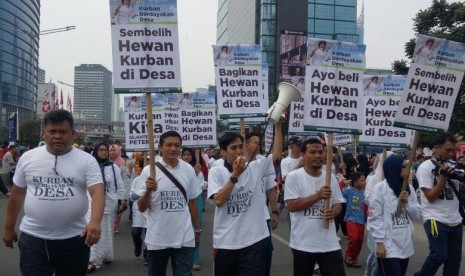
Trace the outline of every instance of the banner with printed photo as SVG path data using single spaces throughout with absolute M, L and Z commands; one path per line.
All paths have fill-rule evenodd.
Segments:
M 309 38 L 307 41 L 307 51 L 308 55 L 305 80 L 304 125 L 304 131 L 316 131 L 360 134 L 363 123 L 363 72 L 365 68 L 365 45 L 338 41 L 315 39 Z
M 306 57 L 307 57 L 307 39 L 306 32 L 301 31 L 281 30 L 280 41 L 280 65 L 281 63 L 280 78 L 280 82 L 288 82 L 297 87 L 302 94 L 304 93 Z
M 124 109 L 125 137 L 126 149 L 130 151 L 134 151 L 138 150 L 143 151 L 148 151 L 148 140 L 146 106 L 146 96 L 128 96 L 124 98 Z M 152 94 L 152 105 L 155 149 L 158 147 L 159 138 L 162 133 L 166 131 L 164 98 L 164 94 Z
M 265 93 L 262 85 L 262 68 L 261 45 L 239 45 L 235 46 L 219 45 L 213 45 L 213 51 L 215 70 L 218 105 L 218 111 L 220 119 L 254 117 L 263 117 L 268 109 L 269 104 L 266 98 L 269 93 Z
M 413 58 L 414 62 L 410 66 L 404 90 L 394 123 L 394 126 L 404 128 L 442 133 L 447 131 L 456 99 L 459 91 L 465 69 L 465 44 L 436 38 L 423 35 L 417 35 L 416 45 Z
M 364 145 L 386 147 L 393 147 L 410 148 L 413 137 L 413 131 L 405 129 L 394 127 L 394 121 L 406 81 L 406 76 L 396 75 L 367 75 L 363 77 L 365 101 L 363 134 L 359 138 L 360 145 Z
M 134 0 L 128 1 L 110 0 L 110 10 L 113 58 L 113 84 L 115 93 L 181 92 L 181 85 L 177 15 L 177 0 L 156 1 Z
M 18 111 L 13 111 L 15 112 L 10 112 L 9 111 L 7 120 L 8 136 L 8 141 L 10 142 L 14 142 L 18 140 L 19 140 L 19 126 L 18 121 L 19 123 Z
M 215 92 L 197 92 L 195 93 L 178 93 L 166 94 L 165 101 L 167 105 L 166 109 L 166 113 L 176 115 L 165 121 L 168 130 L 175 130 L 181 135 L 183 147 L 212 147 L 217 144 L 216 129 L 216 115 Z

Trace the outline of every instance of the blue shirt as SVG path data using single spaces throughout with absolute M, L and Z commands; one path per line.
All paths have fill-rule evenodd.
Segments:
M 352 221 L 362 225 L 366 223 L 366 217 L 365 208 L 366 210 L 364 191 L 352 187 L 348 187 L 343 189 L 342 193 L 346 201 L 347 207 L 344 219 L 344 221 Z

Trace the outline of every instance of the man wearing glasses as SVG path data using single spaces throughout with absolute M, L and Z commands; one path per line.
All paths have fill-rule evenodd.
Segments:
M 90 155 L 72 146 L 75 134 L 72 114 L 65 110 L 56 110 L 45 113 L 42 123 L 42 136 L 47 146 L 36 148 L 25 153 L 19 160 L 13 180 L 14 184 L 7 208 L 3 239 L 5 246 L 13 248 L 13 243 L 18 241 L 18 235 L 15 229 L 16 220 L 24 202 L 24 216 L 19 227 L 21 234 L 18 244 L 20 251 L 20 269 L 22 275 L 80 275 L 85 275 L 89 258 L 90 246 L 98 242 L 100 235 L 100 225 L 104 207 L 104 198 L 103 183 L 99 167 L 95 159 Z M 87 192 L 92 197 L 90 222 L 86 223 L 85 215 L 89 206 Z

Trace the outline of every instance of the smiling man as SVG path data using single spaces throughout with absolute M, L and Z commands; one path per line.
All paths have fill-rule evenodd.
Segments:
M 102 176 L 96 160 L 90 155 L 72 146 L 75 135 L 72 115 L 67 110 L 56 110 L 45 113 L 42 123 L 42 136 L 47 146 L 33 149 L 23 154 L 19 160 L 13 180 L 14 184 L 7 207 L 7 214 L 5 219 L 3 241 L 6 246 L 13 248 L 13 243 L 17 241 L 18 237 L 15 227 L 17 217 L 24 203 L 24 216 L 20 225 L 21 235 L 19 241 L 21 275 L 86 275 L 89 256 L 90 246 L 98 242 L 100 235 L 100 225 L 104 208 L 104 194 Z M 87 192 L 92 197 L 90 222 L 86 223 L 85 216 L 89 206 Z

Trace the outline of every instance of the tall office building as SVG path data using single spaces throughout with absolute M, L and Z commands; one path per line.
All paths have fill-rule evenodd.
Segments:
M 269 85 L 270 99 L 273 99 L 276 88 L 276 84 L 280 81 L 282 72 L 282 44 L 281 33 L 288 31 L 294 32 L 302 36 L 292 43 L 299 41 L 305 41 L 305 37 L 310 37 L 339 40 L 358 43 L 363 43 L 363 14 L 357 25 L 357 0 L 269 0 L 265 1 L 259 0 L 219 0 L 217 18 L 217 44 L 233 44 L 242 43 L 262 45 L 262 54 L 263 62 L 269 65 Z M 305 44 L 298 49 L 305 48 Z
M 6 118 L 8 113 L 18 110 L 20 122 L 31 117 L 35 110 L 37 86 L 39 47 L 40 0 L 19 1 L 15 0 L 2 0 L 0 3 L 0 127 L 6 127 Z
M 217 44 L 255 44 L 257 40 L 256 33 L 256 14 L 257 10 L 256 5 L 256 0 L 219 0 L 218 4 L 217 23 Z
M 317 38 L 338 40 L 356 43 L 360 41 L 357 28 L 357 0 L 308 0 L 308 24 L 307 29 L 308 37 L 313 37 Z
M 45 75 L 46 73 L 44 69 L 40 68 L 38 68 L 38 83 L 45 83 Z
M 112 118 L 112 100 L 113 96 L 112 81 L 112 72 L 100 64 L 82 64 L 78 66 L 75 66 L 74 81 L 74 101 L 73 112 L 77 114 L 78 117 L 88 120 L 101 120 L 110 122 Z

